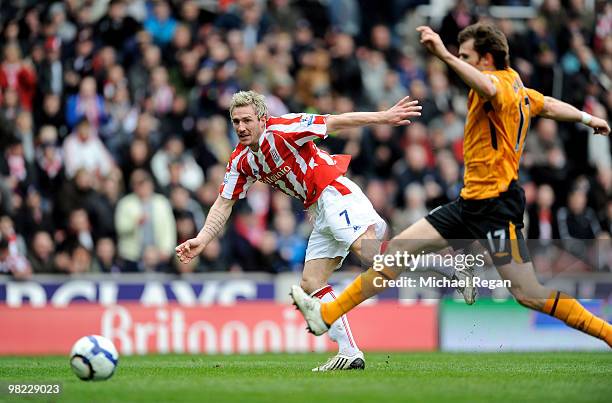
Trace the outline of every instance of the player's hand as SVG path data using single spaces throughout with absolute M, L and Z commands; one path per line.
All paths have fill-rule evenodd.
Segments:
M 418 104 L 419 100 L 413 100 L 411 101 L 409 96 L 406 96 L 397 103 L 391 108 L 384 112 L 386 115 L 386 123 L 391 125 L 402 126 L 410 124 L 412 122 L 408 118 L 421 116 L 421 112 L 422 107 Z
M 188 263 L 194 258 L 200 254 L 204 249 L 205 245 L 200 239 L 196 237 L 188 240 L 177 246 L 175 249 L 177 257 L 182 263 Z
M 449 52 L 444 45 L 439 35 L 435 32 L 428 26 L 420 26 L 415 29 L 421 34 L 420 42 L 426 47 L 429 52 L 442 59 L 445 56 L 449 54 Z
M 610 134 L 610 128 L 606 120 L 593 116 L 589 126 L 594 129 L 594 133 L 606 136 Z

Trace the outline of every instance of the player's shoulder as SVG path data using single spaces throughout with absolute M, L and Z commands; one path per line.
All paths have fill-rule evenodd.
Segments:
M 267 127 L 279 125 L 289 125 L 295 123 L 299 123 L 301 119 L 304 114 L 300 113 L 291 113 L 278 116 L 269 116 L 266 121 Z
M 239 158 L 246 153 L 248 147 L 244 145 L 239 143 L 234 149 L 230 155 L 229 161 L 230 163 Z
M 301 113 L 291 113 L 279 116 L 280 117 L 269 117 L 267 120 L 267 125 L 268 129 L 282 129 L 287 126 L 290 126 L 295 129 L 299 129 L 313 125 L 325 124 L 325 116 L 313 113 L 303 112 Z
M 497 83 L 504 82 L 513 82 L 518 79 L 520 82 L 520 77 L 518 73 L 512 68 L 508 67 L 508 68 L 500 70 L 495 70 L 483 71 L 483 73 L 490 77 L 493 81 Z
M 519 74 L 512 68 L 509 67 L 502 70 L 497 70 L 488 72 L 488 76 L 494 81 L 497 89 L 497 94 L 493 102 L 503 103 L 508 102 L 514 102 L 517 97 L 522 97 L 524 93 L 525 88 Z

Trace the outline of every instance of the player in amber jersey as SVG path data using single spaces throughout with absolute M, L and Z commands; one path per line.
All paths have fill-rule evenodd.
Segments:
M 477 240 L 487 248 L 501 277 L 511 282 L 510 291 L 519 303 L 529 308 L 543 312 L 564 321 L 567 325 L 603 340 L 612 348 L 612 326 L 589 312 L 575 299 L 561 292 L 544 287 L 537 279 L 521 232 L 525 203 L 524 192 L 517 183 L 519 163 L 530 119 L 536 115 L 561 121 L 580 122 L 592 128 L 596 134 L 609 135 L 610 129 L 606 121 L 578 110 L 572 106 L 524 87 L 517 73 L 509 67 L 508 43 L 502 32 L 494 26 L 486 24 L 477 24 L 466 27 L 459 35 L 459 58 L 452 55 L 444 46 L 439 36 L 431 28 L 424 26 L 417 28 L 421 35 L 421 41 L 428 50 L 454 70 L 470 88 L 468 113 L 465 128 L 464 152 L 465 168 L 464 187 L 457 200 L 435 209 L 427 216 L 405 230 L 390 242 L 386 254 L 391 255 L 405 251 L 414 254 L 440 249 L 448 245 L 450 239 Z M 323 304 L 307 296 L 296 286 L 291 291 L 294 301 L 303 314 L 312 332 L 319 334 L 326 332 L 327 325 L 366 299 L 382 291 L 386 280 L 396 278 L 402 271 L 402 267 L 386 266 L 377 270 L 369 269 L 351 283 L 335 301 Z
M 490 99 L 483 98 L 474 90 L 470 91 L 468 99 L 468 113 L 464 133 L 464 158 L 465 164 L 464 187 L 461 192 L 461 197 L 465 199 L 483 199 L 496 197 L 508 190 L 508 185 L 514 180 L 518 179 L 519 162 L 529 125 L 530 118 L 541 113 L 544 103 L 544 96 L 538 92 L 524 87 L 517 72 L 509 67 L 503 70 L 483 71 L 495 85 L 497 90 L 496 95 Z M 470 57 L 466 53 L 463 57 Z

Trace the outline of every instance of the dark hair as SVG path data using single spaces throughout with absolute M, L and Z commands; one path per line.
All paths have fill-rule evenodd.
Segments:
M 477 23 L 466 27 L 458 34 L 458 42 L 461 44 L 471 39 L 474 39 L 474 49 L 481 57 L 488 53 L 492 55 L 494 63 L 496 69 L 503 70 L 509 66 L 509 48 L 507 40 L 505 36 L 498 28 L 493 25 L 485 23 Z
M 83 125 L 91 126 L 91 124 L 89 120 L 86 116 L 80 116 L 75 125 L 75 128 L 77 128 Z

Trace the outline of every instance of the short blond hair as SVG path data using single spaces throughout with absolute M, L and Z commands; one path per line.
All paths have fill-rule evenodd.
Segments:
M 252 105 L 255 110 L 257 117 L 261 118 L 267 115 L 268 112 L 264 96 L 254 91 L 250 90 L 251 91 L 240 91 L 234 94 L 232 97 L 229 109 L 231 117 L 235 108 L 245 106 Z

